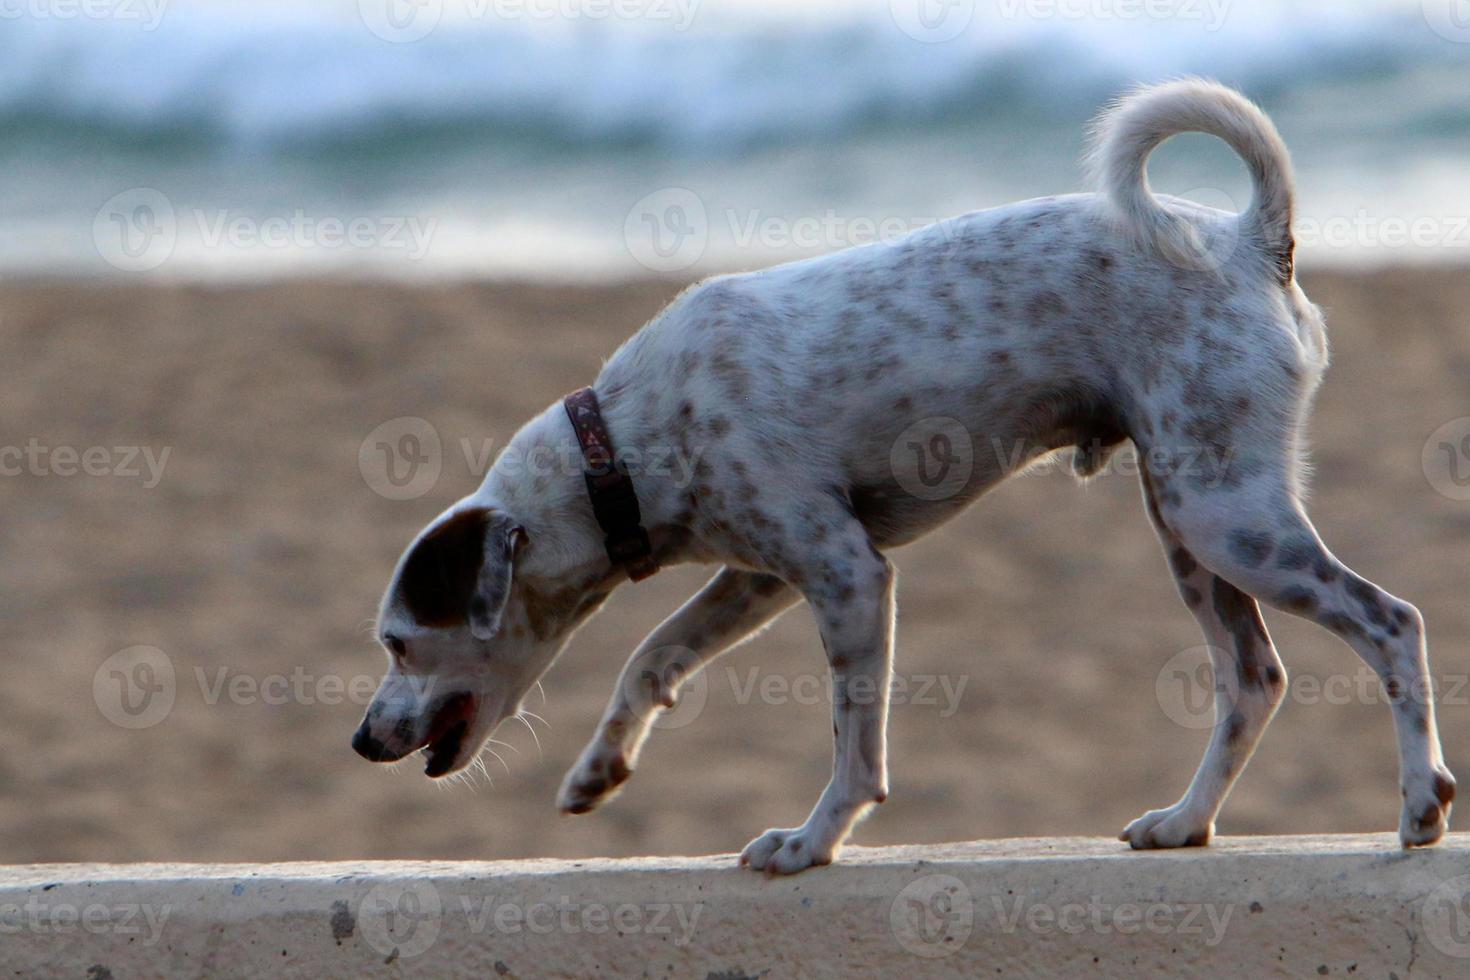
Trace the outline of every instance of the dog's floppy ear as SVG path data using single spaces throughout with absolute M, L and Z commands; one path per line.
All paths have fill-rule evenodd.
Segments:
M 483 558 L 468 608 L 468 617 L 472 634 L 479 640 L 488 640 L 496 634 L 510 593 L 514 557 L 527 540 L 527 532 L 504 514 L 493 513 L 487 518 L 483 540 Z
M 426 533 L 406 558 L 400 580 L 400 594 L 409 613 L 421 625 L 445 629 L 468 623 L 473 635 L 481 640 L 494 636 L 510 593 L 513 555 L 526 540 L 525 532 L 503 513 L 479 506 L 459 511 Z

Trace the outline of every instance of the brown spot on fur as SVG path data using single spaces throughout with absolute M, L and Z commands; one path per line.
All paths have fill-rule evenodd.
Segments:
M 1221 621 L 1235 639 L 1237 676 L 1242 689 L 1262 687 L 1267 679 L 1262 673 L 1268 659 L 1263 651 L 1269 649 L 1270 641 L 1255 601 L 1224 580 L 1216 577 L 1213 588 L 1214 610 Z
M 1278 600 L 1281 606 L 1290 611 L 1302 614 L 1309 614 L 1317 608 L 1319 601 L 1317 596 L 1310 589 L 1300 586 L 1295 586 L 1288 589 L 1281 594 Z
M 1311 566 L 1321 553 L 1321 548 L 1311 536 L 1303 534 L 1289 538 L 1280 544 L 1276 564 L 1278 568 L 1288 570 L 1300 570 Z
M 1271 536 L 1264 532 L 1249 530 L 1236 530 L 1229 536 L 1229 546 L 1232 556 L 1249 568 L 1258 568 L 1270 555 L 1274 546 Z

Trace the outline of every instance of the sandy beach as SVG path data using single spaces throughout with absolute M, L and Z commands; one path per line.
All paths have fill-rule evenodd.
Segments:
M 578 636 L 528 704 L 548 725 L 505 727 L 500 755 L 475 787 L 431 784 L 415 758 L 390 769 L 363 763 L 347 744 L 384 662 L 368 627 L 397 554 L 422 523 L 477 485 L 486 460 L 530 413 L 594 377 L 603 358 L 681 288 L 672 281 L 577 287 L 515 284 L 403 285 L 302 281 L 232 287 L 9 282 L 0 292 L 1 445 L 26 450 L 0 483 L 0 737 L 0 834 L 6 862 L 447 858 L 679 854 L 735 851 L 767 827 L 799 823 L 828 777 L 830 742 L 819 644 L 805 609 L 711 668 L 702 695 L 655 735 L 624 795 L 590 817 L 558 816 L 555 787 L 593 729 L 618 668 L 639 639 L 711 572 L 680 567 L 622 592 Z M 1208 734 L 1191 713 L 1191 650 L 1203 641 L 1175 591 L 1142 511 L 1135 476 L 1125 463 L 1083 487 L 1056 471 L 1011 480 L 950 526 L 894 555 L 899 571 L 898 695 L 890 728 L 891 799 L 854 835 L 856 844 L 912 843 L 1020 835 L 1113 835 L 1142 811 L 1174 802 L 1189 780 Z M 1423 454 L 1433 432 L 1470 412 L 1470 276 L 1453 269 L 1313 273 L 1302 284 L 1326 311 L 1335 354 L 1315 414 L 1312 514 L 1329 545 L 1356 570 L 1423 609 L 1442 695 L 1441 726 L 1450 768 L 1470 777 L 1470 605 L 1464 598 L 1470 505 Z M 1392 724 L 1382 695 L 1352 651 L 1319 629 L 1270 612 L 1266 615 L 1294 681 L 1290 696 L 1220 819 L 1221 834 L 1374 831 L 1396 828 L 1399 802 Z M 376 427 L 403 416 L 427 419 L 441 443 L 439 476 L 416 498 L 393 501 L 364 477 L 359 450 Z M 173 683 L 163 711 L 118 717 L 117 683 L 168 684 L 112 657 L 140 645 L 161 651 Z

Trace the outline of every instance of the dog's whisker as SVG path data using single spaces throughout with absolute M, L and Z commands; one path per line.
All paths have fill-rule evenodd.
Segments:
M 511 769 L 502 756 L 487 744 L 482 751 L 492 756 L 502 765 L 508 775 L 512 775 Z M 478 757 L 476 761 L 489 780 L 490 777 L 483 755 Z
M 494 786 L 493 778 L 489 772 L 482 753 L 476 756 L 474 762 L 474 766 L 485 778 L 490 788 L 493 790 Z M 489 750 L 493 756 L 494 750 Z M 510 769 L 506 766 L 508 775 Z M 504 765 L 504 759 L 500 762 Z
M 510 743 L 493 738 L 488 738 L 486 745 L 496 745 L 504 747 L 518 755 L 520 755 L 520 751 L 517 747 Z
M 538 750 L 538 760 L 544 760 L 544 755 L 543 750 L 536 730 L 522 714 L 518 712 L 513 717 L 527 727 L 531 734 Z
M 543 685 L 539 678 L 535 682 L 535 687 L 541 696 L 542 706 L 545 707 L 547 702 L 547 696 Z
M 528 709 L 523 708 L 518 712 L 518 716 L 522 715 L 534 720 L 539 721 L 549 729 L 551 727 L 548 721 L 544 718 Z

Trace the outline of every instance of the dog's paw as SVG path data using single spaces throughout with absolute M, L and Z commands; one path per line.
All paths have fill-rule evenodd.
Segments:
M 1204 821 L 1190 813 L 1178 803 L 1169 808 L 1151 811 L 1136 819 L 1119 835 L 1119 839 L 1128 843 L 1134 850 L 1203 846 L 1207 845 L 1213 836 L 1213 822 Z
M 837 848 L 834 844 L 820 841 L 815 833 L 803 828 L 769 830 L 748 844 L 740 856 L 740 865 L 772 874 L 794 874 L 810 867 L 828 865 L 835 859 Z
M 1454 778 L 1446 767 L 1440 766 L 1426 778 L 1418 781 L 1415 786 L 1404 790 L 1404 802 L 1399 831 L 1400 840 L 1405 849 L 1434 844 L 1442 838 L 1447 829 L 1456 787 Z
M 613 796 L 633 773 L 622 750 L 594 745 L 584 754 L 567 774 L 558 795 L 558 807 L 565 814 L 580 814 L 589 812 Z

